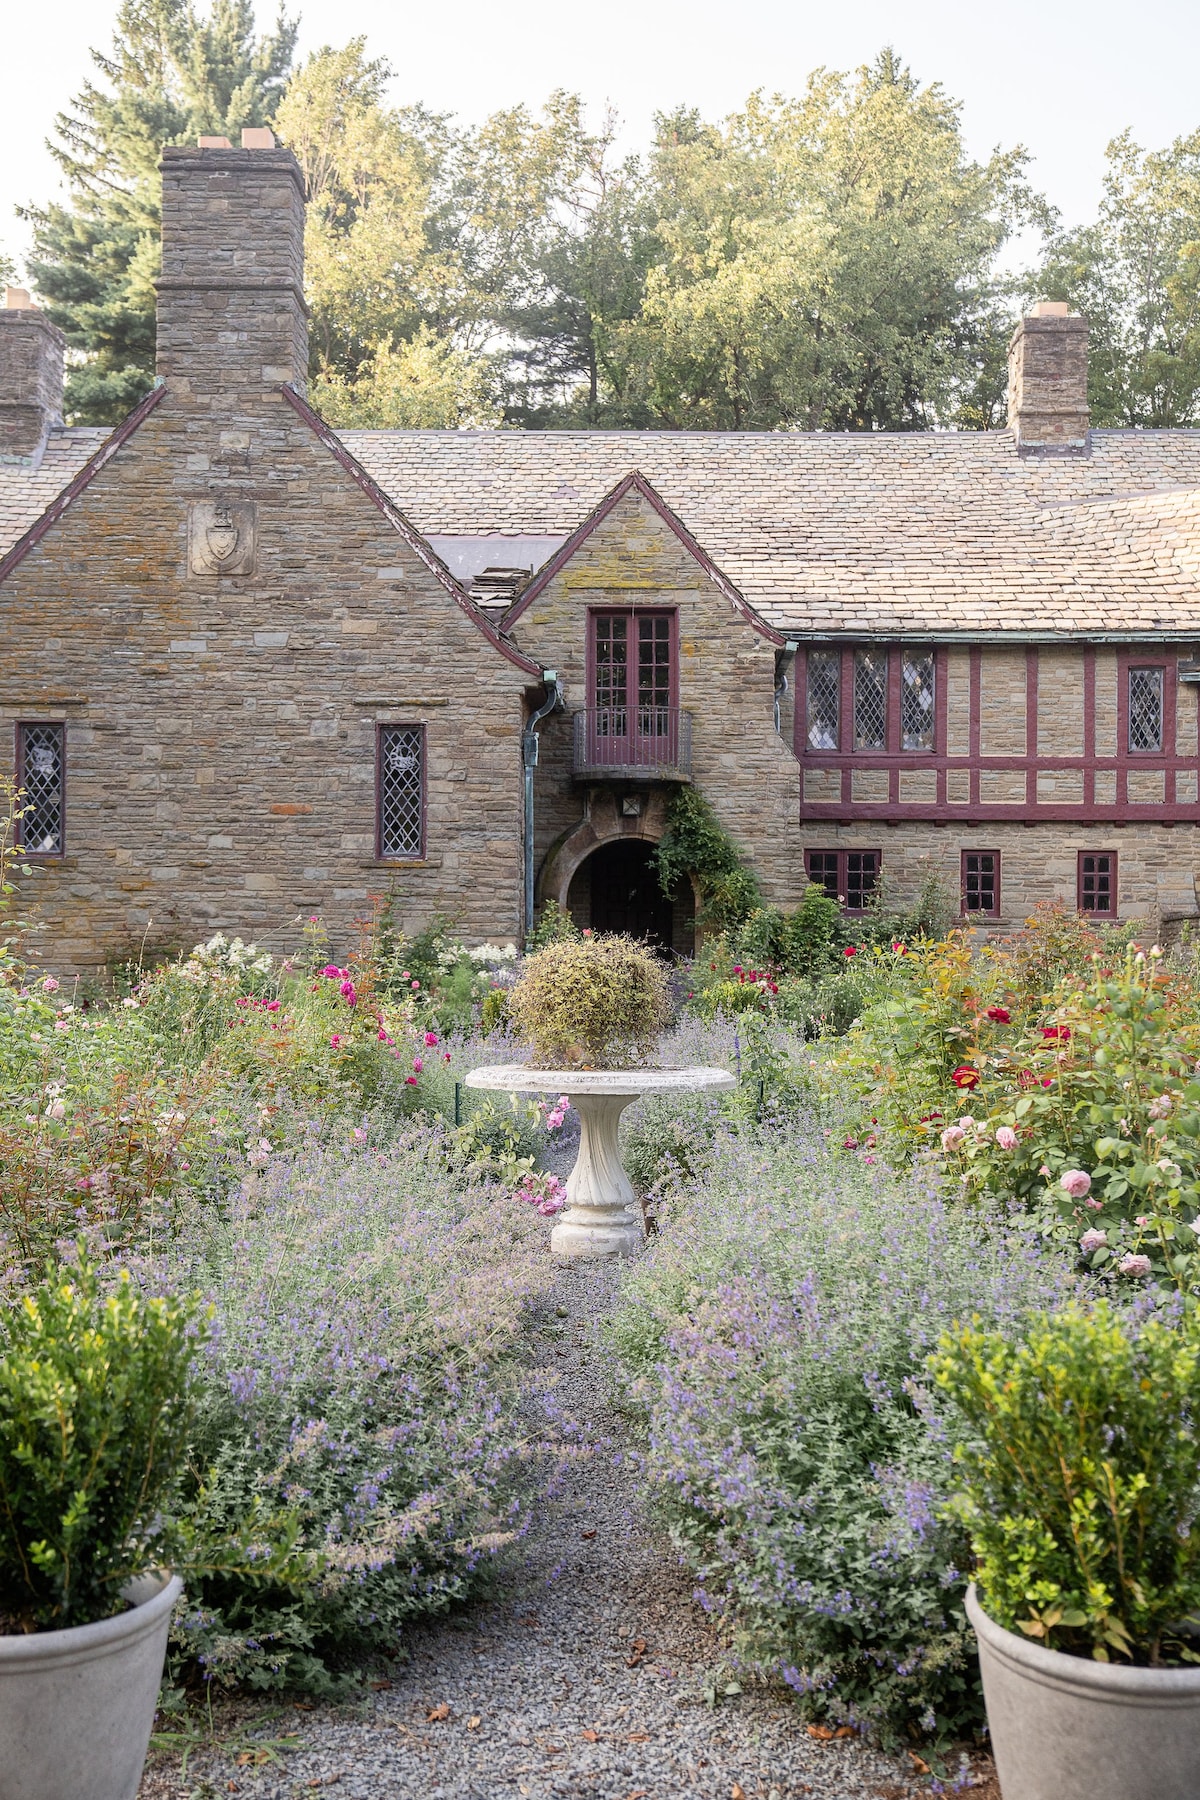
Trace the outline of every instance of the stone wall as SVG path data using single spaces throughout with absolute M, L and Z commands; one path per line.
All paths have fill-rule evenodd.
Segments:
M 776 646 L 736 611 L 674 531 L 643 496 L 632 490 L 607 514 L 513 626 L 513 638 L 534 661 L 557 669 L 568 705 L 544 724 L 536 787 L 535 851 L 542 894 L 557 893 L 564 873 L 556 849 L 578 831 L 586 809 L 596 822 L 596 843 L 618 834 L 660 837 L 664 794 L 656 783 L 622 782 L 620 792 L 642 797 L 644 811 L 636 818 L 624 818 L 605 784 L 572 780 L 572 715 L 588 704 L 586 659 L 588 611 L 592 607 L 677 608 L 680 708 L 692 714 L 692 776 L 754 868 L 769 902 L 792 905 L 803 883 L 802 860 L 797 833 L 799 773 L 788 735 L 776 734 L 773 722 Z

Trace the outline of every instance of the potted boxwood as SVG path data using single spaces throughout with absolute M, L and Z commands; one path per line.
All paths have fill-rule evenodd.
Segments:
M 477 1069 L 466 1077 L 469 1087 L 512 1092 L 545 1091 L 570 1097 L 581 1119 L 580 1149 L 566 1188 L 566 1207 L 551 1233 L 551 1252 L 561 1258 L 586 1260 L 634 1253 L 643 1242 L 643 1221 L 634 1191 L 621 1161 L 618 1132 L 621 1113 L 646 1091 L 733 1088 L 736 1082 L 726 1070 L 698 1067 L 671 1071 L 644 1066 L 670 1016 L 667 974 L 660 960 L 643 945 L 621 934 L 588 934 L 556 942 L 530 956 L 508 996 L 508 1014 L 517 1034 L 532 1048 L 533 1064 Z
M 205 1325 L 189 1303 L 142 1296 L 126 1273 L 102 1287 L 94 1266 L 82 1257 L 78 1268 L 51 1273 L 0 1319 L 0 1778 L 0 1800 L 135 1800 L 148 1747 L 173 1609 L 182 1591 L 182 1581 L 162 1567 L 164 1526 L 188 1442 L 190 1368 Z
M 987 1713 L 1003 1800 L 1193 1800 L 1200 1788 L 1200 1578 L 1200 1428 L 1200 1332 L 1194 1312 L 1177 1321 L 1126 1315 L 1099 1301 L 1091 1310 L 1077 1304 L 1032 1326 L 1019 1342 L 967 1325 L 944 1335 L 933 1365 L 936 1381 L 967 1426 L 956 1452 L 962 1485 L 950 1508 L 968 1528 L 975 1559 L 975 1580 L 966 1605 L 978 1642 Z

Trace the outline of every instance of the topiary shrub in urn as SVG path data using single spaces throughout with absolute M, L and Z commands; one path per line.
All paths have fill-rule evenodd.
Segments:
M 0 1800 L 135 1800 L 149 1741 L 173 1608 L 183 1584 L 161 1566 L 163 1522 L 180 1474 L 189 1432 L 189 1376 L 204 1324 L 186 1302 L 144 1297 L 125 1273 L 103 1290 L 95 1269 L 84 1259 L 76 1270 L 52 1272 L 0 1319 L 0 1746 Z
M 944 1335 L 932 1367 L 936 1383 L 952 1403 L 963 1433 L 955 1455 L 963 1481 L 951 1508 L 970 1533 L 976 1566 L 967 1609 L 977 1635 L 988 1718 L 1004 1800 L 1193 1800 L 1200 1789 L 1200 1331 L 1195 1311 L 1170 1319 L 1129 1315 L 1100 1300 L 1091 1310 L 1078 1305 L 1036 1322 L 1018 1342 L 970 1324 Z
M 634 1253 L 644 1239 L 640 1208 L 619 1154 L 618 1130 L 621 1113 L 645 1091 L 734 1087 L 733 1075 L 720 1069 L 658 1070 L 645 1066 L 670 1017 L 667 974 L 660 960 L 644 946 L 622 935 L 591 935 L 554 943 L 530 956 L 507 1001 L 511 1023 L 532 1051 L 533 1064 L 474 1070 L 467 1078 L 469 1086 L 513 1092 L 548 1091 L 570 1096 L 581 1118 L 580 1154 L 567 1182 L 565 1210 L 552 1229 L 551 1250 L 558 1257 L 585 1259 Z

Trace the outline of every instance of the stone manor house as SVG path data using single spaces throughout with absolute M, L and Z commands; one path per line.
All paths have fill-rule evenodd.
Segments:
M 1099 918 L 1144 917 L 1158 934 L 1199 913 L 1200 432 L 1089 430 L 1086 320 L 1043 302 L 1012 336 L 1007 430 L 896 435 L 330 430 L 307 405 L 302 184 L 294 157 L 259 130 L 163 152 L 163 267 L 158 289 L 158 383 L 115 432 L 62 426 L 62 337 L 17 289 L 0 315 L 0 738 L 30 807 L 22 826 L 49 961 L 87 972 L 125 954 L 141 938 L 180 946 L 220 928 L 280 946 L 298 914 L 323 913 L 341 945 L 374 896 L 394 891 L 407 929 L 444 913 L 468 941 L 518 938 L 534 906 L 554 897 L 595 928 L 632 929 L 686 950 L 695 930 L 691 895 L 664 898 L 648 863 L 673 790 L 696 783 L 742 848 L 772 903 L 795 904 L 810 879 L 860 911 L 881 879 L 901 899 L 931 869 L 960 894 L 964 919 L 1003 929 L 1052 896 Z

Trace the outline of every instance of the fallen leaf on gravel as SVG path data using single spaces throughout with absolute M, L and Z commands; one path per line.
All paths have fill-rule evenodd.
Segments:
M 448 1719 L 451 1713 L 450 1703 L 442 1703 L 427 1711 L 427 1720 L 431 1722 L 439 1722 Z
M 473 1715 L 467 1719 L 467 1730 L 472 1731 L 477 1730 L 481 1723 L 481 1717 L 478 1715 Z
M 580 1733 L 583 1740 L 590 1743 L 595 1743 L 599 1741 L 599 1733 L 591 1729 L 585 1729 Z
M 640 1789 L 642 1790 L 634 1790 L 631 1794 L 626 1797 L 626 1800 L 648 1800 L 649 1790 Z
M 835 1735 L 834 1730 L 826 1725 L 810 1725 L 806 1727 L 807 1734 L 812 1738 L 822 1741 L 828 1741 L 833 1739 Z
M 731 1800 L 746 1800 L 745 1792 L 739 1783 L 735 1782 L 731 1791 Z
M 628 1735 L 627 1741 L 632 1744 L 651 1742 L 651 1734 L 647 1733 L 634 1733 Z
M 375 1691 L 389 1691 L 392 1686 L 391 1680 L 382 1679 L 378 1680 L 374 1680 L 369 1683 L 370 1688 Z
M 563 1754 L 561 1747 L 549 1744 L 543 1747 L 544 1754 L 555 1756 Z
M 596 1538 L 597 1534 L 597 1529 L 589 1529 L 581 1532 L 581 1537 L 585 1540 L 591 1540 Z
M 931 1772 L 929 1764 L 918 1755 L 915 1751 L 909 1750 L 908 1754 L 917 1771 L 922 1774 L 927 1774 Z
M 645 1638 L 636 1638 L 630 1647 L 630 1654 L 626 1659 L 626 1667 L 631 1668 L 636 1667 L 646 1654 L 647 1646 Z
M 535 1615 L 528 1616 L 515 1619 L 517 1625 L 525 1627 L 536 1627 L 539 1623 L 539 1618 Z

